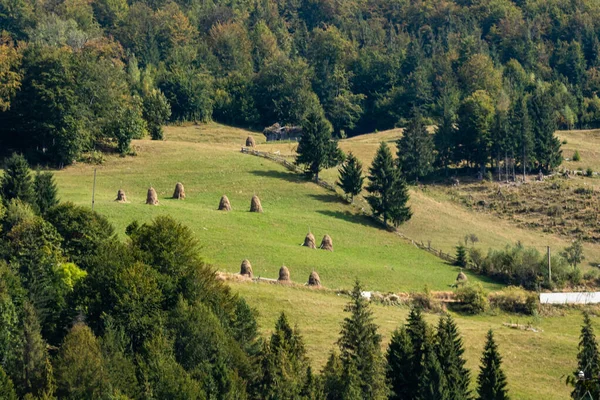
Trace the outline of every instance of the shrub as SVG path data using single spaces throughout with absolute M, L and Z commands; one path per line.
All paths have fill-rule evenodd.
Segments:
M 565 138 L 562 142 L 563 145 L 566 145 L 568 142 Z
M 572 161 L 577 162 L 581 161 L 581 157 L 578 151 L 576 150 L 574 154 L 573 153 Z
M 488 300 L 480 283 L 472 285 L 465 285 L 456 289 L 456 298 L 461 304 L 462 311 L 471 314 L 478 314 L 486 311 L 488 307 Z
M 589 166 L 586 170 L 586 176 L 591 177 L 593 176 L 593 171 Z
M 568 279 L 571 284 L 575 286 L 576 286 L 580 284 L 583 278 L 583 274 L 580 268 L 576 267 L 574 267 L 568 274 Z
M 414 292 L 410 295 L 413 306 L 427 311 L 438 312 L 444 311 L 440 302 L 433 297 L 429 288 L 425 285 L 424 292 Z
M 530 315 L 534 314 L 537 310 L 538 301 L 537 296 L 534 292 L 527 291 L 519 287 L 509 286 L 503 290 L 495 293 L 490 296 L 490 302 L 493 307 L 496 307 L 504 311 L 509 312 L 521 313 Z

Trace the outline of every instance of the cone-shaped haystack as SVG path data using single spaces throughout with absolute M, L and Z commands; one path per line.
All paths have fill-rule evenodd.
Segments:
M 248 136 L 246 140 L 246 147 L 255 147 L 255 141 L 253 137 L 252 136 Z
M 178 182 L 176 185 L 173 196 L 174 199 L 178 199 L 181 200 L 185 199 L 185 193 L 184 186 L 181 184 L 183 183 Z
M 126 196 L 124 191 L 121 189 L 119 189 L 117 195 L 117 199 L 116 197 L 115 201 L 123 203 L 127 202 Z
M 319 276 L 317 272 L 316 271 L 312 271 L 309 277 L 308 282 L 308 286 L 313 286 L 320 287 L 321 285 L 321 281 Z
M 250 212 L 255 212 L 262 213 L 263 211 L 261 203 L 259 198 L 257 197 L 259 196 L 254 195 L 251 200 Z
M 316 243 L 315 238 L 313 234 L 309 232 L 306 236 L 304 241 L 303 245 L 312 249 L 316 249 Z
M 229 200 L 227 196 L 225 195 L 223 195 L 220 201 L 218 210 L 225 211 L 231 211 L 231 205 Z
M 468 279 L 466 275 L 461 271 L 460 271 L 456 279 L 456 281 L 460 283 L 462 282 L 466 282 Z
M 149 205 L 158 205 L 158 199 L 157 194 L 154 188 L 152 187 L 151 186 L 148 190 L 146 204 Z
M 325 235 L 322 240 L 320 247 L 320 248 L 324 250 L 333 251 L 333 245 L 331 237 L 329 235 Z
M 253 276 L 253 272 L 252 267 L 249 261 L 250 260 L 244 259 L 241 265 L 240 274 L 240 275 L 250 277 L 248 278 L 252 278 Z
M 278 281 L 281 282 L 290 282 L 290 274 L 289 269 L 285 266 L 283 266 L 280 268 Z

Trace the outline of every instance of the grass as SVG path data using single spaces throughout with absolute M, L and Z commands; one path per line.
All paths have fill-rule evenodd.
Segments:
M 487 330 L 493 329 L 503 360 L 503 368 L 507 375 L 511 399 L 568 399 L 570 389 L 564 383 L 567 374 L 571 373 L 576 366 L 576 357 L 579 329 L 582 320 L 580 312 L 570 311 L 554 317 L 537 318 L 502 314 L 498 315 L 468 316 L 453 313 L 464 340 L 467 365 L 472 372 L 472 387 L 475 388 L 475 381 Z M 334 349 L 345 314 L 343 310 L 348 298 L 331 292 L 267 284 L 247 283 L 231 283 L 232 288 L 246 298 L 249 303 L 259 311 L 259 322 L 263 334 L 269 335 L 280 312 L 285 311 L 292 322 L 298 326 L 304 338 L 308 353 L 316 368 L 320 370 L 325 363 L 330 351 Z M 394 329 L 404 322 L 409 311 L 407 307 L 373 305 L 374 317 L 382 335 L 384 348 L 388 343 Z M 529 322 L 543 332 L 515 330 L 502 326 L 506 322 L 525 324 Z M 436 324 L 438 316 L 427 314 L 426 319 L 432 324 Z
M 401 226 L 399 231 L 408 237 L 424 243 L 430 242 L 432 247 L 454 255 L 456 245 L 468 234 L 475 234 L 480 240 L 477 246 L 485 250 L 489 248 L 503 248 L 506 244 L 520 242 L 529 247 L 534 247 L 541 251 L 545 251 L 546 246 L 550 246 L 553 252 L 557 252 L 570 245 L 571 238 L 538 230 L 529 229 L 507 219 L 502 219 L 497 216 L 468 209 L 454 201 L 446 186 L 412 187 L 410 191 L 411 199 L 410 203 L 413 214 L 411 220 Z M 395 153 L 395 142 L 402 136 L 402 128 L 354 137 L 339 141 L 340 147 L 346 152 L 352 151 L 362 162 L 366 173 L 381 141 L 386 142 Z M 566 138 L 569 144 L 563 146 L 563 155 L 572 154 L 576 149 L 581 151 L 583 162 L 574 164 L 589 165 L 585 162 L 586 156 L 594 170 L 600 171 L 600 133 L 570 131 L 557 133 L 561 139 Z M 263 142 L 257 146 L 260 151 L 280 151 L 281 155 L 292 156 L 296 149 L 288 144 L 268 143 Z M 586 243 L 584 247 L 587 260 L 592 264 L 600 264 L 600 244 Z M 333 183 L 338 177 L 337 167 L 321 173 L 321 178 Z M 594 184 L 598 180 L 586 178 L 576 178 L 571 180 L 571 185 Z M 356 199 L 359 206 L 368 209 L 366 202 Z M 587 137 L 594 139 L 586 145 Z
M 369 290 L 390 291 L 421 291 L 427 284 L 431 290 L 448 290 L 455 280 L 458 269 L 415 247 L 375 225 L 371 219 L 353 214 L 350 208 L 334 195 L 270 161 L 240 153 L 230 137 L 241 143 L 249 133 L 239 130 L 223 131 L 222 126 L 212 125 L 217 129 L 209 134 L 195 126 L 167 129 L 167 140 L 163 142 L 144 140 L 133 142 L 137 157 L 109 156 L 106 163 L 98 167 L 80 164 L 55 173 L 61 199 L 84 205 L 90 205 L 93 171 L 97 167 L 96 197 L 95 209 L 108 217 L 122 236 L 126 226 L 134 220 L 146 222 L 161 214 L 169 214 L 190 226 L 198 237 L 207 260 L 223 271 L 238 272 L 241 261 L 247 257 L 251 262 L 256 275 L 275 278 L 281 265 L 289 266 L 293 281 L 305 282 L 313 268 L 318 271 L 324 284 L 331 288 L 349 288 L 358 276 Z M 325 233 L 333 237 L 334 253 L 299 246 L 310 229 L 319 241 Z M 154 186 L 161 204 L 155 208 L 144 204 L 148 186 Z M 260 197 L 265 213 L 257 214 L 248 212 L 253 193 Z M 187 197 L 184 201 L 170 199 L 177 181 L 184 184 Z M 222 194 L 227 194 L 234 210 L 228 213 L 216 211 Z M 122 204 L 113 201 L 119 188 L 124 190 L 130 203 Z M 483 286 L 490 290 L 498 289 L 501 285 L 482 279 Z M 199 141 L 180 141 L 183 134 Z
M 98 167 L 80 164 L 56 173 L 61 199 L 84 205 L 90 205 L 93 171 L 97 168 L 96 209 L 112 221 L 121 235 L 132 220 L 144 222 L 167 213 L 191 226 L 201 243 L 203 255 L 220 270 L 236 273 L 243 258 L 250 258 L 256 275 L 275 278 L 282 263 L 290 267 L 293 281 L 304 282 L 313 269 L 317 269 L 325 286 L 332 288 L 349 288 L 358 276 L 367 290 L 396 291 L 422 290 L 426 284 L 433 290 L 446 290 L 456 277 L 457 270 L 378 227 L 368 218 L 358 215 L 336 196 L 267 160 L 239 153 L 249 132 L 210 123 L 167 128 L 165 142 L 135 141 L 133 145 L 138 156 L 124 158 L 109 156 L 106 163 Z M 576 353 L 581 316 L 576 311 L 566 311 L 558 316 L 533 318 L 502 314 L 471 317 L 455 315 L 465 340 L 467 363 L 475 378 L 486 331 L 493 327 L 499 343 L 512 397 L 520 399 L 558 399 L 568 397 L 569 391 L 563 379 L 576 365 Z M 559 237 L 517 227 L 509 221 L 470 210 L 452 201 L 446 192 L 433 187 L 412 190 L 413 219 L 400 229 L 407 235 L 450 252 L 467 233 L 476 233 L 483 247 L 498 247 L 517 240 L 537 246 L 564 246 L 568 241 Z M 317 368 L 321 368 L 337 339 L 347 298 L 330 291 L 274 285 L 231 282 L 231 286 L 257 308 L 262 333 L 270 332 L 279 313 L 284 309 L 303 332 L 309 354 Z M 381 139 L 392 143 L 402 132 L 390 131 L 341 141 L 343 150 L 352 150 L 368 165 Z M 374 315 L 386 345 L 392 332 L 406 318 L 407 307 L 374 306 Z M 302 248 L 300 244 L 309 228 L 320 239 L 325 232 L 333 237 L 335 249 L 333 253 Z M 262 135 L 253 134 L 262 150 L 292 154 L 296 143 L 266 144 Z M 502 326 L 504 322 L 531 323 L 544 331 L 536 332 L 512 330 Z M 260 215 L 247 212 L 252 194 L 258 194 L 266 211 Z M 159 194 L 160 206 L 153 207 L 144 204 L 147 189 L 152 184 Z M 185 185 L 187 197 L 185 202 L 169 199 L 178 180 Z M 215 210 L 222 194 L 228 194 L 235 210 L 229 213 Z M 113 201 L 119 188 L 124 188 L 130 203 L 120 204 Z M 336 170 L 322 173 L 327 180 L 334 181 Z M 483 280 L 486 290 L 498 289 L 499 285 Z M 438 316 L 428 315 L 428 320 L 434 324 Z

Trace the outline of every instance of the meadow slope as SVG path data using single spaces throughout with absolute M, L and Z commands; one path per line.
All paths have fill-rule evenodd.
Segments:
M 373 224 L 370 219 L 359 215 L 336 196 L 271 161 L 243 154 L 239 150 L 249 132 L 213 124 L 205 125 L 167 128 L 167 140 L 163 142 L 144 140 L 133 142 L 137 157 L 109 156 L 103 165 L 97 166 L 78 164 L 56 173 L 61 199 L 84 205 L 90 205 L 93 171 L 97 167 L 96 210 L 109 218 L 123 237 L 126 225 L 135 220 L 146 222 L 159 215 L 169 214 L 190 226 L 198 237 L 207 260 L 222 271 L 237 272 L 242 258 L 251 259 L 256 276 L 275 277 L 282 263 L 290 267 L 293 281 L 303 283 L 312 269 L 317 269 L 327 288 L 349 288 L 358 276 L 368 290 L 395 291 L 421 291 L 425 285 L 434 290 L 448 290 L 458 270 Z M 528 317 L 502 314 L 471 317 L 455 315 L 464 338 L 468 363 L 475 377 L 486 331 L 491 328 L 495 329 L 507 372 L 512 397 L 520 399 L 559 399 L 568 397 L 569 389 L 563 382 L 574 366 L 581 317 L 578 311 L 559 311 L 554 316 Z M 280 312 L 285 310 L 304 333 L 309 355 L 318 369 L 322 366 L 330 349 L 334 348 L 347 299 L 331 291 L 274 285 L 231 282 L 230 286 L 259 311 L 260 330 L 267 335 Z M 467 210 L 449 201 L 438 191 L 412 191 L 414 218 L 400 229 L 407 235 L 450 250 L 465 233 L 476 233 L 484 246 L 499 246 L 520 238 L 540 244 L 550 241 L 565 243 L 563 239 L 516 228 L 506 221 Z M 387 343 L 393 330 L 404 320 L 408 312 L 406 307 L 374 306 L 375 318 Z M 367 163 L 382 136 L 392 142 L 399 132 L 394 131 L 342 141 L 344 150 L 355 149 Z M 335 249 L 333 253 L 302 248 L 300 244 L 309 228 L 320 239 L 325 232 L 333 237 Z M 255 134 L 259 147 L 264 149 L 293 151 L 294 143 L 265 144 L 262 135 Z M 252 194 L 260 195 L 265 212 L 262 216 L 247 212 Z M 504 322 L 530 323 L 542 331 L 536 332 L 513 330 L 502 326 Z M 154 207 L 144 205 L 147 188 L 151 185 L 158 191 L 160 206 Z M 170 200 L 175 184 L 179 180 L 185 185 L 187 197 L 184 201 Z M 216 210 L 221 194 L 227 194 L 233 204 L 234 212 L 226 213 Z M 120 204 L 113 201 L 119 188 L 125 189 L 130 203 Z M 493 282 L 481 281 L 487 291 L 501 288 Z M 335 170 L 323 174 L 329 180 L 335 179 Z M 428 315 L 428 321 L 435 322 L 438 316 Z M 477 276 L 469 276 L 472 281 L 480 280 Z

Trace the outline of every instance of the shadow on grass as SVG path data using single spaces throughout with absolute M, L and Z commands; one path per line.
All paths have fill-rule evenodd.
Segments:
M 307 179 L 301 175 L 291 172 L 271 170 L 266 171 L 260 170 L 249 171 L 250 173 L 256 176 L 263 177 L 285 180 L 289 182 L 298 183 L 307 182 Z
M 371 218 L 367 216 L 355 214 L 348 211 L 344 212 L 338 211 L 322 210 L 318 210 L 317 213 L 327 216 L 358 224 L 364 226 L 371 227 L 383 230 L 385 229 L 382 224 L 378 224 Z
M 336 195 L 332 193 L 327 193 L 325 194 L 314 194 L 308 195 L 311 197 L 316 200 L 327 203 L 340 203 L 347 204 L 345 201 Z

